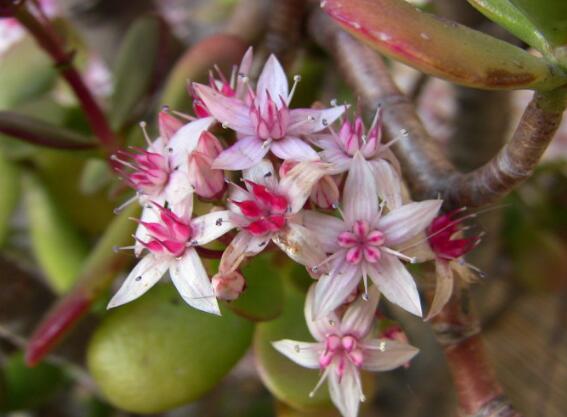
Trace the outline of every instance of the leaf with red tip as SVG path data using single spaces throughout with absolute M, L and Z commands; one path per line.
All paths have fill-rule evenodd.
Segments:
M 542 90 L 548 90 L 567 82 L 567 78 L 561 71 L 544 60 L 533 56 L 519 48 L 485 34 L 421 11 L 403 0 L 326 0 L 323 9 L 344 28 L 380 52 L 414 67 L 421 71 L 462 85 L 484 89 L 493 89 L 498 90 L 527 88 Z

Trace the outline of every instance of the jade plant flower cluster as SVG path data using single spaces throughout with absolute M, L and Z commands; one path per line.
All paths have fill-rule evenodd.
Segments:
M 218 299 L 232 301 L 246 290 L 246 277 L 239 268 L 263 250 L 280 250 L 305 268 L 314 279 L 305 303 L 305 320 L 315 341 L 274 341 L 274 348 L 302 367 L 321 370 L 320 384 L 327 382 L 333 402 L 345 417 L 355 417 L 364 398 L 360 371 L 384 371 L 406 365 L 418 350 L 407 343 L 377 336 L 377 303 L 380 297 L 421 318 L 422 309 L 418 287 L 406 264 L 433 260 L 449 275 L 458 268 L 460 258 L 479 242 L 462 236 L 456 213 L 440 214 L 442 200 L 410 201 L 405 191 L 399 165 L 388 144 L 383 143 L 381 111 L 377 111 L 367 129 L 361 115 L 352 115 L 349 106 L 332 103 L 329 108 L 293 108 L 293 97 L 301 78 L 296 75 L 291 89 L 286 74 L 274 55 L 269 57 L 254 85 L 250 77 L 253 55 L 250 49 L 229 80 L 217 69 L 211 73 L 208 85 L 193 83 L 194 115 L 182 120 L 166 108 L 158 115 L 159 137 L 153 141 L 144 130 L 148 146 L 118 152 L 113 158 L 123 179 L 136 193 L 133 199 L 143 206 L 132 248 L 140 259 L 108 305 L 113 308 L 140 297 L 167 273 L 186 304 L 212 314 L 220 314 Z M 219 252 L 220 263 L 214 277 L 209 276 L 200 256 Z M 443 282 L 434 308 L 438 311 L 453 287 Z M 207 202 L 208 211 L 193 215 L 194 201 Z M 215 241 L 214 249 L 203 247 Z

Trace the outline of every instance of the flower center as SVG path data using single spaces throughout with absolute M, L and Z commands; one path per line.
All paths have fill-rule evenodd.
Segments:
M 252 189 L 253 200 L 247 200 L 239 202 L 233 201 L 240 209 L 241 213 L 250 223 L 243 228 L 253 235 L 258 236 L 281 230 L 286 225 L 286 214 L 289 208 L 289 204 L 287 198 L 270 190 L 265 186 L 248 181 L 247 182 Z
M 147 242 L 141 242 L 150 252 L 157 254 L 168 254 L 177 257 L 183 255 L 193 234 L 192 226 L 177 216 L 170 210 L 156 204 L 155 205 L 160 212 L 160 222 L 140 222 L 147 230 L 151 239 Z
M 432 249 L 438 257 L 448 260 L 460 258 L 473 249 L 480 241 L 480 236 L 474 236 L 466 238 L 459 238 L 457 237 L 461 231 L 460 225 L 463 219 L 454 219 L 455 214 L 459 213 L 463 209 L 458 209 L 435 218 L 432 222 L 427 231 L 428 241 Z
M 284 99 L 280 97 L 281 102 L 281 106 L 278 106 L 274 100 L 269 95 L 266 102 L 262 107 L 252 104 L 250 111 L 250 116 L 257 135 L 261 140 L 277 140 L 285 137 L 289 118 L 289 110 Z
M 160 193 L 164 186 L 168 181 L 171 170 L 170 169 L 168 159 L 160 154 L 139 148 L 133 148 L 135 152 L 126 152 L 121 150 L 117 152 L 113 159 L 121 164 L 121 168 L 118 169 L 119 173 L 131 187 L 140 193 L 147 195 L 154 196 Z
M 340 336 L 335 334 L 331 334 L 326 337 L 325 344 L 325 349 L 321 353 L 319 357 L 319 362 L 321 369 L 325 369 L 335 361 L 337 365 L 337 372 L 341 378 L 343 374 L 348 360 L 357 367 L 361 366 L 363 362 L 363 351 L 358 347 L 359 343 L 357 338 L 351 335 Z
M 345 257 L 347 262 L 351 264 L 359 264 L 363 259 L 370 263 L 377 263 L 381 257 L 381 253 L 379 247 L 383 245 L 385 240 L 384 235 L 381 231 L 375 229 L 371 231 L 367 222 L 363 220 L 354 221 L 352 231 L 346 231 L 341 233 L 337 239 L 339 246 L 348 249 Z

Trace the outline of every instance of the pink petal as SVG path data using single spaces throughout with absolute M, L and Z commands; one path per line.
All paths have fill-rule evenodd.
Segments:
M 429 320 L 439 313 L 449 300 L 453 292 L 454 279 L 453 272 L 451 268 L 450 261 L 438 260 L 435 262 L 436 270 L 436 283 L 435 292 L 431 304 L 430 309 L 425 319 L 425 320 Z
M 349 223 L 359 220 L 363 220 L 370 223 L 374 219 L 378 212 L 378 201 L 377 190 L 372 170 L 369 162 L 365 160 L 359 152 L 358 152 L 353 159 L 345 184 L 343 194 L 343 209 L 345 220 Z
M 391 211 L 380 219 L 376 227 L 385 234 L 387 245 L 394 246 L 402 244 L 415 236 L 426 228 L 436 216 L 443 202 L 442 200 L 428 200 L 424 201 L 409 203 Z
M 411 360 L 420 350 L 408 344 L 386 339 L 375 339 L 363 343 L 362 346 L 364 357 L 362 368 L 369 371 L 388 371 L 402 366 Z
M 279 352 L 300 366 L 311 369 L 319 369 L 319 351 L 325 348 L 319 343 L 314 343 L 300 342 L 286 339 L 274 342 L 272 342 L 273 347 Z
M 259 162 L 250 168 L 243 171 L 243 178 L 254 183 L 258 184 L 263 185 L 273 190 L 277 185 L 278 182 L 274 167 L 271 161 L 264 159 Z
M 149 254 L 140 260 L 125 280 L 120 288 L 110 301 L 107 308 L 113 308 L 127 303 L 136 299 L 145 293 L 156 284 L 158 280 L 162 277 L 169 267 L 169 262 L 156 258 L 153 254 Z
M 373 282 L 386 299 L 393 303 L 398 305 L 414 315 L 421 317 L 422 315 L 421 305 L 418 291 L 414 280 L 399 259 L 392 255 L 383 253 L 381 259 L 378 264 L 367 266 L 367 272 Z
M 340 191 L 334 178 L 328 175 L 324 175 L 318 182 L 315 186 L 311 193 L 310 197 L 311 201 L 319 207 L 325 209 L 337 208 L 340 198 Z
M 215 211 L 198 217 L 192 220 L 192 225 L 194 234 L 192 238 L 193 244 L 198 245 L 204 245 L 215 240 L 234 228 L 235 226 L 230 219 L 230 211 L 225 210 L 223 211 Z
M 238 140 L 235 144 L 222 152 L 214 161 L 212 166 L 214 169 L 239 170 L 250 168 L 257 163 L 266 155 L 269 150 L 269 146 L 263 146 L 263 142 L 258 138 L 253 136 L 249 136 Z
M 256 104 L 261 110 L 266 106 L 269 95 L 276 103 L 280 104 L 280 97 L 287 100 L 289 94 L 287 77 L 281 65 L 273 53 L 268 59 L 259 77 L 256 90 L 257 94 L 256 99 Z
M 335 175 L 348 171 L 352 163 L 352 159 L 348 156 L 340 149 L 324 149 L 319 155 L 322 160 L 332 165 L 328 173 Z
M 287 136 L 285 138 L 274 141 L 271 146 L 271 151 L 279 158 L 283 160 L 305 161 L 308 160 L 318 160 L 319 158 L 318 154 L 304 141 L 296 137 Z
M 324 129 L 330 125 L 342 115 L 347 108 L 347 106 L 337 106 L 325 109 L 294 109 L 290 110 L 287 132 L 291 135 L 297 136 L 310 134 L 318 132 Z
M 359 372 L 357 368 L 347 361 L 343 376 L 340 380 L 334 368 L 330 373 L 328 378 L 329 390 L 332 401 L 339 410 L 343 417 L 357 417 L 360 402 L 363 397 Z
M 246 95 L 247 91 L 246 81 L 245 83 L 243 77 L 248 77 L 253 61 L 253 47 L 249 47 L 242 59 L 240 65 L 238 69 L 238 73 L 236 76 L 236 85 L 235 96 L 242 99 Z
M 316 285 L 313 301 L 313 318 L 318 319 L 325 316 L 334 310 L 346 300 L 346 299 L 358 285 L 361 279 L 361 275 L 360 268 L 352 265 L 343 265 L 339 270 L 323 276 L 319 279 Z
M 306 161 L 298 164 L 289 171 L 280 182 L 278 189 L 282 194 L 286 195 L 290 203 L 291 213 L 296 213 L 302 208 L 309 197 L 315 184 L 327 173 L 327 165 L 316 161 Z
M 350 334 L 362 339 L 366 337 L 370 331 L 375 318 L 376 310 L 380 295 L 376 288 L 370 288 L 368 294 L 368 300 L 365 300 L 361 297 L 347 309 L 343 317 L 341 325 L 341 332 L 344 334 Z
M 312 210 L 306 210 L 302 212 L 303 218 L 303 224 L 317 235 L 325 252 L 332 253 L 339 249 L 339 246 L 337 242 L 338 236 L 348 228 L 343 221 L 336 217 L 319 213 Z
M 219 122 L 241 134 L 246 135 L 254 135 L 255 131 L 250 119 L 249 108 L 243 101 L 233 97 L 227 97 L 217 92 L 213 89 L 204 85 L 195 83 L 193 86 L 200 99 L 204 102 L 210 112 Z
M 216 315 L 221 315 L 217 300 L 211 283 L 200 259 L 197 253 L 194 249 L 187 249 L 181 259 L 173 262 L 170 268 L 170 276 L 177 290 L 186 303 L 195 308 Z
M 377 188 L 380 198 L 386 202 L 386 206 L 391 210 L 400 207 L 402 204 L 402 185 L 401 178 L 392 166 L 387 161 L 380 159 L 376 160 L 370 161 L 375 177 Z

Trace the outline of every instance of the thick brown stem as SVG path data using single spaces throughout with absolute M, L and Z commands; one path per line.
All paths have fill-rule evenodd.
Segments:
M 272 9 L 270 15 L 270 21 L 265 41 L 267 49 L 278 56 L 286 68 L 292 61 L 297 51 L 296 47 L 301 37 L 301 26 L 306 8 L 306 0 L 276 0 L 272 2 Z
M 74 92 L 81 106 L 94 133 L 98 138 L 105 149 L 108 153 L 114 152 L 118 146 L 118 142 L 117 138 L 110 128 L 107 119 L 90 91 L 75 68 L 72 63 L 73 57 L 73 53 L 65 50 L 57 36 L 31 13 L 24 5 L 14 7 L 14 15 L 18 20 L 29 32 L 35 39 L 41 48 L 53 59 L 54 63 L 62 75 Z
M 420 198 L 442 196 L 447 209 L 464 206 L 477 207 L 489 204 L 502 197 L 531 175 L 544 151 L 550 142 L 560 122 L 563 111 L 567 105 L 567 88 L 545 93 L 535 93 L 531 103 L 527 108 L 511 140 L 488 163 L 476 170 L 466 174 L 459 173 L 446 158 L 443 151 L 436 142 L 431 139 L 420 122 L 411 103 L 399 90 L 393 82 L 381 57 L 371 49 L 361 44 L 343 31 L 321 12 L 315 12 L 310 22 L 311 33 L 315 40 L 332 54 L 347 81 L 354 89 L 370 112 L 379 104 L 383 107 L 385 134 L 391 138 L 398 136 L 401 130 L 408 130 L 407 138 L 398 142 L 393 149 L 402 164 L 414 196 Z
M 511 406 L 495 376 L 488 359 L 480 333 L 480 325 L 477 317 L 470 304 L 467 290 L 465 289 L 454 295 L 438 316 L 433 319 L 433 326 L 438 340 L 444 350 L 449 367 L 452 373 L 459 404 L 459 415 L 463 417 L 520 417 L 519 413 Z

